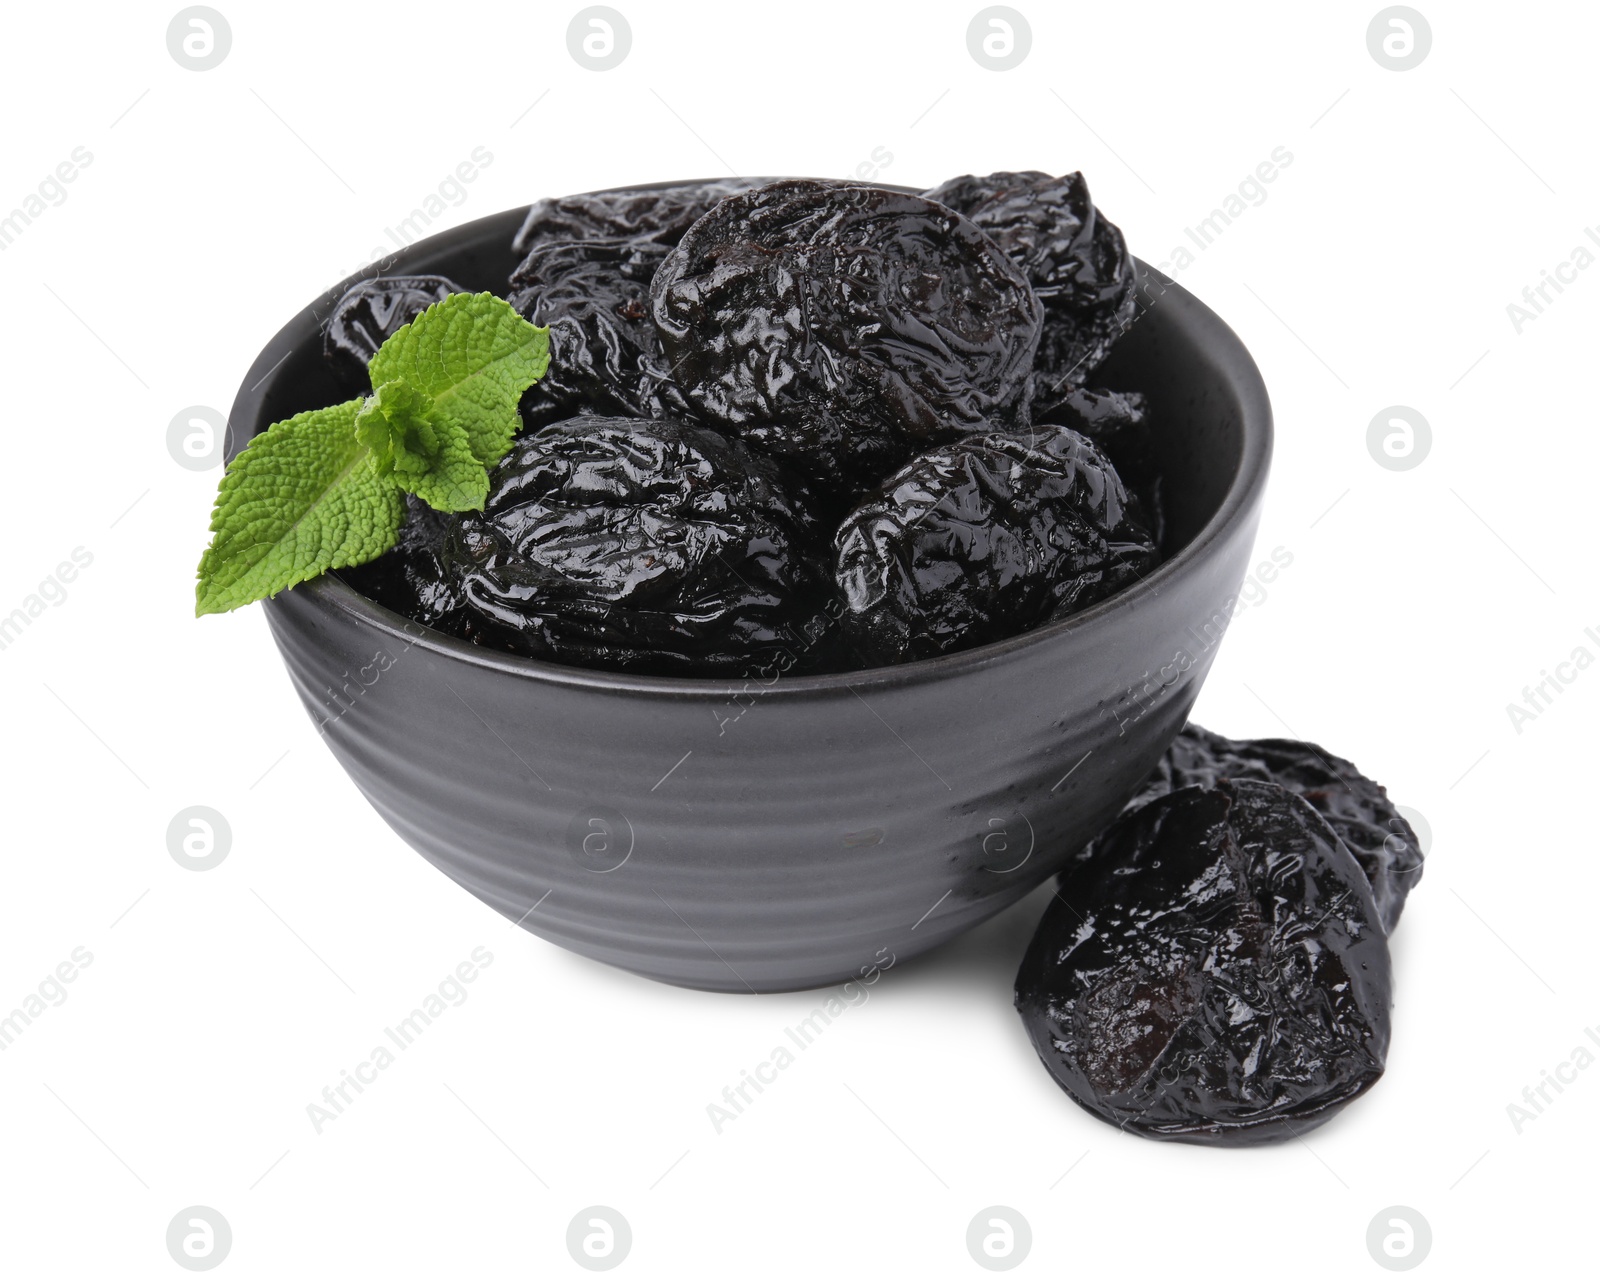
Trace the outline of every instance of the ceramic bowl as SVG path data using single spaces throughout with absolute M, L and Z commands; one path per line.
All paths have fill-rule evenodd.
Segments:
M 971 651 L 889 668 L 744 683 L 644 676 L 571 668 L 484 649 L 416 625 L 328 575 L 268 600 L 265 613 L 294 685 L 326 743 L 362 793 L 406 843 L 496 911 L 556 945 L 664 982 L 718 991 L 779 991 L 845 982 L 932 948 L 1019 900 L 1111 819 L 1184 722 L 1231 616 L 1250 554 L 1271 453 L 1271 407 L 1255 363 L 1227 325 L 1185 290 L 1141 265 L 1145 307 L 1098 380 L 1148 394 L 1165 440 L 1169 558 L 1137 585 L 1069 619 Z M 277 419 L 342 399 L 321 353 L 320 322 L 343 290 L 377 268 L 345 281 L 287 323 L 248 372 L 230 417 L 232 449 Z M 441 272 L 469 289 L 500 291 L 517 260 L 509 247 L 525 211 L 517 208 L 423 239 L 382 264 L 386 274 Z

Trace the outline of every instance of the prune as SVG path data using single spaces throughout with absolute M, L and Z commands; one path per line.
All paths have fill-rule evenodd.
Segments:
M 1174 791 L 1124 816 L 1064 873 L 1016 977 L 1016 1004 L 1043 1063 L 1073 1100 L 1106 1121 L 1148 1137 L 1237 1146 L 1289 1138 L 1325 1120 L 1376 1082 L 1383 1070 L 1390 1032 L 1391 973 L 1386 939 L 1360 868 L 1325 820 L 1305 800 L 1271 783 L 1242 780 Z
M 340 298 L 330 313 L 324 328 L 324 353 L 350 382 L 365 387 L 367 363 L 384 341 L 430 306 L 464 289 L 441 275 L 382 277 L 355 285 Z
M 780 420 L 752 422 L 741 428 L 740 436 L 792 472 L 803 475 L 817 496 L 819 515 L 834 523 L 873 485 L 904 463 L 910 452 L 908 446 L 884 431 L 876 421 L 864 421 L 857 413 L 835 411 L 821 405 L 810 405 Z
M 674 420 L 646 420 L 585 415 L 521 436 L 491 474 L 490 493 L 481 516 L 465 516 L 439 546 L 445 568 L 462 594 L 462 632 L 479 643 L 563 663 L 662 674 L 738 674 L 795 646 L 795 627 L 815 612 L 825 584 L 816 528 L 805 509 L 803 491 L 792 494 L 774 462 L 709 428 Z
M 1078 610 L 1130 584 L 1155 564 L 1156 547 L 1131 510 L 1127 491 L 1108 460 L 1083 436 L 1063 426 L 972 435 L 923 453 L 885 481 L 880 490 L 849 515 L 835 535 L 836 575 L 846 599 L 845 627 L 863 656 L 881 663 L 932 656 L 1004 638 Z
M 543 241 L 652 237 L 668 248 L 677 243 L 685 231 L 718 200 L 756 185 L 748 179 L 728 179 L 708 182 L 680 184 L 648 190 L 606 192 L 540 200 L 531 206 L 512 244 L 513 251 L 525 255 Z
M 407 495 L 408 512 L 394 549 L 364 565 L 339 570 L 339 575 L 361 593 L 388 608 L 432 628 L 458 635 L 463 633 L 465 598 L 454 566 L 462 560 L 460 518 L 434 509 L 418 498 Z
M 1077 387 L 1048 402 L 1036 402 L 1035 421 L 1068 426 L 1087 436 L 1110 457 L 1125 480 L 1143 479 L 1156 460 L 1150 425 L 1150 412 L 1147 398 L 1138 391 L 1123 392 Z
M 1219 780 L 1247 778 L 1274 782 L 1305 798 L 1324 817 L 1354 855 L 1369 882 L 1385 933 L 1394 931 L 1408 894 L 1421 878 L 1424 858 L 1416 833 L 1387 797 L 1384 787 L 1363 775 L 1352 763 L 1307 742 L 1277 739 L 1233 741 L 1190 723 L 1175 740 L 1130 806 L 1139 806 L 1167 792 L 1188 786 L 1213 787 Z
M 511 276 L 508 300 L 528 321 L 549 327 L 550 361 L 546 375 L 524 397 L 521 407 L 527 423 L 537 425 L 578 407 L 595 413 L 646 416 L 687 415 L 687 405 L 665 370 L 660 339 L 648 312 L 649 282 L 668 249 L 652 239 L 651 238 L 545 242 L 534 248 Z
M 1044 324 L 1036 364 L 1041 394 L 1084 384 L 1133 317 L 1136 305 L 1134 269 L 1121 231 L 1096 210 L 1081 172 L 1054 177 L 1036 170 L 954 178 L 923 194 L 962 213 L 992 237 L 1022 268 L 1044 306 Z
M 650 299 L 675 379 L 699 415 L 714 423 L 752 433 L 795 463 L 816 459 L 810 475 L 820 486 L 844 483 L 861 492 L 920 447 L 970 431 L 1027 424 L 1032 362 L 1043 312 L 1020 270 L 971 222 L 938 203 L 880 188 L 788 180 L 724 199 L 693 225 L 658 269 Z
M 1139 496 L 1145 521 L 1159 547 L 1165 542 L 1164 477 L 1160 469 L 1162 453 L 1156 442 L 1148 400 L 1138 391 L 1123 392 L 1079 387 L 1070 390 L 1046 403 L 1035 402 L 1035 421 L 1071 427 L 1088 437 L 1109 458 L 1129 489 Z

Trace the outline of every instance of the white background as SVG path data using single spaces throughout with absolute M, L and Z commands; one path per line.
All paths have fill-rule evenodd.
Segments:
M 1586 271 L 1518 334 L 1505 309 L 1600 223 L 1592 75 L 1600 18 L 1579 6 L 1418 3 L 1432 24 L 1433 50 L 1413 71 L 1381 68 L 1365 43 L 1377 4 L 1017 3 L 1032 24 L 1032 53 L 1007 73 L 981 68 L 965 45 L 976 3 L 621 1 L 634 46 L 614 71 L 580 68 L 564 34 L 577 5 L 218 3 L 233 30 L 229 57 L 202 74 L 178 66 L 164 42 L 176 5 L 22 6 L 7 16 L 0 212 L 17 204 L 80 145 L 93 163 L 0 254 L 5 385 L 2 614 L 23 602 L 80 545 L 93 561 L 0 657 L 8 830 L 0 937 L 0 1013 L 20 1004 L 79 945 L 93 960 L 0 1057 L 0 1265 L 10 1274 L 177 1274 L 164 1234 L 179 1209 L 203 1203 L 232 1224 L 225 1274 L 579 1273 L 565 1249 L 568 1220 L 591 1203 L 623 1212 L 635 1237 L 623 1273 L 978 1273 L 963 1239 L 975 1212 L 1003 1203 L 1032 1224 L 1027 1271 L 1382 1272 L 1366 1251 L 1368 1221 L 1394 1203 L 1422 1212 L 1434 1233 L 1425 1272 L 1589 1267 L 1600 1068 L 1589 1068 L 1518 1132 L 1506 1110 L 1600 1025 L 1594 956 L 1596 668 L 1518 732 L 1505 708 L 1600 628 L 1593 567 L 1594 341 L 1600 270 Z M 922 186 L 964 171 L 1080 168 L 1139 256 L 1158 263 L 1277 146 L 1292 165 L 1179 278 L 1237 329 L 1260 363 L 1278 414 L 1277 458 L 1257 552 L 1285 549 L 1294 561 L 1234 623 L 1195 717 L 1229 735 L 1304 735 L 1354 759 L 1432 827 L 1432 859 L 1397 934 L 1395 1034 L 1387 1075 L 1371 1095 L 1305 1141 L 1247 1153 L 1159 1145 L 1120 1135 L 1074 1107 L 1040 1067 L 1011 1008 L 1011 976 L 1042 903 L 1038 897 L 925 960 L 896 967 L 720 1135 L 705 1110 L 823 996 L 722 997 L 659 986 L 571 956 L 513 928 L 412 854 L 357 796 L 294 698 L 258 609 L 194 621 L 191 585 L 218 473 L 183 470 L 167 453 L 168 422 L 189 404 L 226 410 L 252 357 L 288 316 L 383 245 L 384 235 L 479 145 L 494 157 L 440 229 L 551 193 L 725 172 L 847 175 L 884 147 L 882 179 Z M 494 955 L 469 994 L 319 1135 L 305 1109 L 479 945 Z M 196 874 L 167 854 L 168 821 L 193 803 L 222 811 L 234 838 L 221 866 Z M 1423 464 L 1396 473 L 1368 454 L 1368 422 L 1395 403 L 1423 413 L 1434 438 Z

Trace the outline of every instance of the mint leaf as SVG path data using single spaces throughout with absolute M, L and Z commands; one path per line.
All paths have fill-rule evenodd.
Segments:
M 373 387 L 399 379 L 432 399 L 432 417 L 454 422 L 466 432 L 473 454 L 487 468 L 503 457 L 520 424 L 516 406 L 526 388 L 545 373 L 549 360 L 548 330 L 528 323 L 508 302 L 490 293 L 450 295 L 388 338 L 368 364 Z
M 481 510 L 488 494 L 488 469 L 503 457 L 520 425 L 518 400 L 549 366 L 548 330 L 527 322 L 503 299 L 486 294 L 454 294 L 429 308 L 386 340 L 368 364 L 374 395 L 278 422 L 249 442 L 225 472 L 211 518 L 213 538 L 198 567 L 196 615 L 228 611 L 334 569 L 365 563 L 394 546 L 405 515 L 405 491 L 442 511 Z
M 365 402 L 359 398 L 333 407 L 306 412 L 273 425 L 236 456 L 223 476 L 211 519 L 212 542 L 199 563 L 195 615 L 229 611 L 336 568 L 365 563 L 393 546 L 405 514 L 404 498 L 396 482 L 377 473 L 370 449 L 356 438 L 355 421 Z
M 480 510 L 488 493 L 488 470 L 476 457 L 465 429 L 457 422 L 435 411 L 432 397 L 403 381 L 385 381 L 365 403 L 355 419 L 356 438 L 372 452 L 374 467 L 378 475 L 391 475 L 397 484 L 441 511 Z
M 356 438 L 372 452 L 377 474 L 385 475 L 398 471 L 401 475 L 420 476 L 438 461 L 440 453 L 439 435 L 430 419 L 432 398 L 403 381 L 387 381 L 365 400 L 355 419 Z
M 441 443 L 438 458 L 429 470 L 413 479 L 396 473 L 395 477 L 402 487 L 440 511 L 461 512 L 482 510 L 489 488 L 489 471 L 474 455 L 469 437 L 463 427 L 442 417 L 433 424 Z

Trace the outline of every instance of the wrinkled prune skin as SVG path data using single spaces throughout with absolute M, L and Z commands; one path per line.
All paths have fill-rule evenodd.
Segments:
M 648 286 L 663 256 L 715 202 L 756 185 L 746 178 L 674 185 L 654 190 L 609 192 L 540 200 L 531 206 L 512 244 L 524 258 L 510 280 L 508 299 L 529 321 L 550 326 L 551 363 L 546 377 L 526 394 L 520 406 L 526 426 L 536 427 L 568 415 L 569 410 L 650 416 L 687 415 L 688 408 L 666 369 L 660 339 L 649 314 Z
M 525 394 L 521 406 L 525 422 L 535 426 L 580 409 L 602 415 L 685 416 L 689 407 L 667 374 L 660 338 L 649 315 L 649 284 L 667 249 L 662 243 L 646 238 L 542 242 L 531 251 L 512 276 L 507 300 L 526 320 L 549 328 L 550 362 L 546 375 Z
M 923 194 L 963 214 L 982 229 L 1021 266 L 1044 306 L 1044 324 L 1036 364 L 1039 394 L 1049 397 L 1085 382 L 1135 316 L 1136 300 L 1133 264 L 1120 230 L 1096 210 L 1081 172 L 1055 177 L 1036 171 L 958 176 Z
M 525 255 L 541 242 L 602 239 L 650 237 L 669 248 L 677 243 L 685 231 L 717 201 L 756 185 L 750 180 L 738 178 L 707 182 L 680 184 L 652 190 L 608 192 L 540 200 L 531 206 L 512 244 L 513 251 Z
M 686 422 L 583 415 L 520 437 L 494 470 L 482 515 L 464 516 L 436 550 L 462 598 L 461 632 L 480 644 L 562 663 L 654 674 L 706 675 L 739 674 L 795 647 L 795 628 L 815 614 L 825 586 L 818 532 L 805 507 L 805 492 L 787 483 L 774 463 L 715 430 Z
M 465 601 L 453 565 L 459 557 L 460 518 L 434 509 L 416 497 L 407 494 L 407 515 L 394 548 L 369 563 L 338 570 L 338 575 L 358 591 L 378 603 L 433 629 L 462 636 Z
M 1423 875 L 1423 854 L 1415 832 L 1389 799 L 1384 787 L 1363 775 L 1353 764 L 1308 742 L 1278 739 L 1231 740 L 1190 723 L 1174 741 L 1129 807 L 1137 807 L 1173 790 L 1188 786 L 1214 787 L 1220 779 L 1253 779 L 1277 783 L 1304 798 L 1324 817 L 1353 854 L 1369 882 L 1385 933 L 1393 933 L 1408 894 Z
M 781 464 L 787 470 L 803 477 L 818 499 L 817 514 L 828 523 L 836 523 L 879 480 L 903 464 L 912 451 L 907 444 L 882 429 L 880 424 L 847 411 L 839 412 L 822 405 L 811 405 L 781 420 L 751 422 L 739 430 L 740 437 Z
M 1049 619 L 1066 616 L 1129 585 L 1156 564 L 1156 546 L 1138 521 L 1125 488 L 1108 459 L 1083 435 L 1062 426 L 972 435 L 927 451 L 908 463 L 845 519 L 835 536 L 835 573 L 847 605 L 843 624 L 860 654 L 875 665 L 951 653 L 1023 632 Z
M 1382 1074 L 1390 1035 L 1391 974 L 1387 943 L 1359 865 L 1320 815 L 1305 800 L 1274 784 L 1243 780 L 1175 791 L 1121 817 L 1063 876 L 1018 972 L 1015 1002 L 1042 1061 L 1073 1100 L 1109 1123 L 1148 1137 L 1210 1144 L 1243 1145 L 1291 1139 L 1321 1122 L 1372 1086 Z
M 1048 402 L 1035 401 L 1035 421 L 1069 426 L 1087 436 L 1109 456 L 1126 482 L 1142 481 L 1157 461 L 1150 426 L 1150 411 L 1146 395 L 1137 391 L 1117 391 L 1079 387 L 1070 390 Z
M 343 379 L 366 389 L 367 385 L 366 365 L 385 340 L 432 305 L 454 293 L 466 291 L 449 279 L 438 275 L 379 277 L 353 286 L 337 301 L 324 326 L 324 354 L 336 365 Z
M 1148 401 L 1141 392 L 1078 387 L 1065 392 L 1047 404 L 1035 403 L 1035 421 L 1068 426 L 1089 438 L 1108 457 L 1130 490 L 1139 496 L 1143 517 L 1158 546 L 1165 546 L 1164 476 L 1160 470 L 1162 451 L 1156 444 Z
M 808 474 L 821 488 L 847 484 L 846 497 L 868 489 L 892 466 L 928 444 L 976 430 L 1027 424 L 1032 364 L 1043 312 L 1024 275 L 977 226 L 941 204 L 875 187 L 800 181 L 781 182 L 729 197 L 694 224 L 658 270 L 651 289 L 652 312 L 677 382 L 702 419 L 756 436 L 791 462 L 817 461 Z

